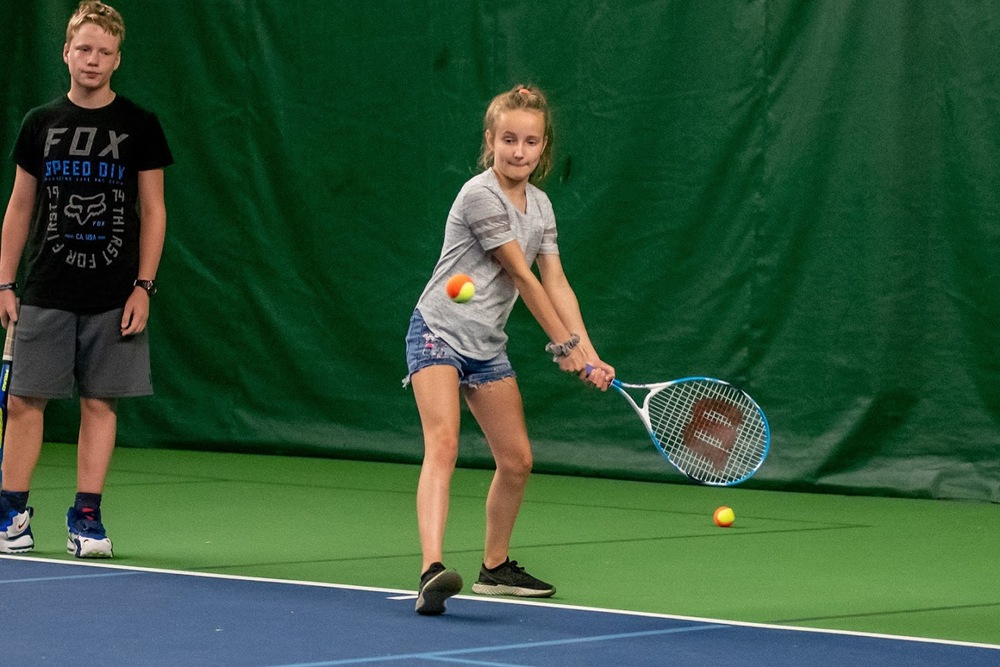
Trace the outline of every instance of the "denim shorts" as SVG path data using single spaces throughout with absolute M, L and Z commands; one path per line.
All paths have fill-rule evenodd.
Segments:
M 469 358 L 458 352 L 429 328 L 418 310 L 414 310 L 406 338 L 406 355 L 409 374 L 403 381 L 404 387 L 408 385 L 413 374 L 426 367 L 437 365 L 450 365 L 457 369 L 461 385 L 474 387 L 516 376 L 505 351 L 491 359 L 483 361 Z

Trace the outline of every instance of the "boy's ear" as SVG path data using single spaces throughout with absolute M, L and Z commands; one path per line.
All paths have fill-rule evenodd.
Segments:
M 65 43 L 63 49 L 63 61 L 68 64 L 69 44 L 70 43 Z

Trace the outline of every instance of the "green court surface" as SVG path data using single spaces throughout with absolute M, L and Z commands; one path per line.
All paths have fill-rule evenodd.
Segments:
M 942 639 L 1000 645 L 1000 579 L 996 575 L 1000 506 L 995 504 L 809 494 L 559 476 L 537 475 L 531 480 L 510 556 L 559 589 L 552 603 L 731 620 Z M 104 520 L 115 543 L 116 562 L 125 565 L 414 590 L 420 561 L 414 508 L 418 466 L 325 459 L 144 449 L 118 449 L 105 492 Z M 74 492 L 75 446 L 46 443 L 33 485 L 35 556 L 66 559 L 64 514 Z M 459 469 L 454 476 L 445 561 L 465 576 L 467 593 L 480 565 L 485 497 L 490 471 Z M 738 519 L 732 528 L 716 528 L 711 519 L 715 507 L 725 504 L 734 508 Z

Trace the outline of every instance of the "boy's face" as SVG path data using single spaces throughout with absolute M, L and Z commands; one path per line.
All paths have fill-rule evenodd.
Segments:
M 70 42 L 64 45 L 63 58 L 68 67 L 72 82 L 72 86 L 82 88 L 91 92 L 109 87 L 112 74 L 120 65 L 119 39 L 93 23 L 84 23 L 75 34 Z
M 526 182 L 537 166 L 545 145 L 545 124 L 543 114 L 539 111 L 523 109 L 516 109 L 500 114 L 493 130 L 486 133 L 486 138 L 494 153 L 493 166 L 495 173 L 513 183 Z

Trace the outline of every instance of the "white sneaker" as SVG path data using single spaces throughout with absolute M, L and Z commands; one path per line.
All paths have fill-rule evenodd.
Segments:
M 79 558 L 113 558 L 112 542 L 108 537 L 101 521 L 99 512 L 87 515 L 71 507 L 67 513 L 68 536 L 67 547 L 67 552 Z
M 33 536 L 30 524 L 30 519 L 33 514 L 33 508 L 29 507 L 24 511 L 19 513 L 15 510 L 10 510 L 7 516 L 0 519 L 0 553 L 24 553 L 32 550 L 34 546 Z

